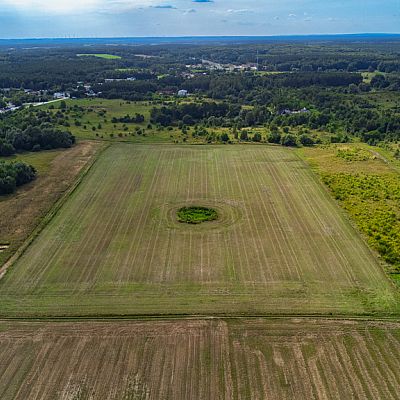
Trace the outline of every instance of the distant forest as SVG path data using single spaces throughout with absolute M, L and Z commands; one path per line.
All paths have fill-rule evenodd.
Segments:
M 265 126 L 271 131 L 276 131 L 276 127 L 296 127 L 325 131 L 331 134 L 332 141 L 344 141 L 353 135 L 373 145 L 383 141 L 396 141 L 400 139 L 400 101 L 387 98 L 390 93 L 396 97 L 400 90 L 400 41 L 383 37 L 368 41 L 360 39 L 334 41 L 284 42 L 233 44 L 182 44 L 138 45 L 134 46 L 121 44 L 113 46 L 100 45 L 45 48 L 0 48 L 0 89 L 19 88 L 38 91 L 66 91 L 76 98 L 87 97 L 85 85 L 89 85 L 93 95 L 109 99 L 121 99 L 129 101 L 150 101 L 153 105 L 152 122 L 163 126 L 200 124 L 236 128 Z M 8 116 L 0 115 L 0 140 L 18 150 L 21 137 L 31 136 L 26 130 L 26 118 L 14 118 L 11 122 Z M 47 141 L 51 128 L 43 119 L 32 124 L 46 133 L 25 139 L 29 148 L 71 145 L 74 140 L 61 131 L 59 141 Z M 188 90 L 195 105 L 185 109 L 170 101 L 182 89 Z M 77 57 L 81 53 L 103 54 L 112 52 L 121 59 L 106 59 L 95 57 Z M 371 98 L 377 94 L 381 96 L 377 102 Z M 19 133 L 9 133 L 16 129 Z M 299 113 L 302 108 L 307 112 Z

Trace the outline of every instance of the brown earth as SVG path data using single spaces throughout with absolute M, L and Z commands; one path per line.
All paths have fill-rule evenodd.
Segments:
M 44 322 L 40 323 L 22 322 L 0 322 L 0 398 L 20 400 L 59 399 L 63 400 L 102 399 L 130 400 L 137 399 L 186 399 L 342 399 L 397 399 L 400 388 L 400 323 L 363 322 L 307 319 L 257 320 L 195 320 L 160 322 Z

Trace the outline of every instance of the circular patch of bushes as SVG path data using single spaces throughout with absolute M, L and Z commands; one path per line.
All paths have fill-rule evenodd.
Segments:
M 212 221 L 217 219 L 218 215 L 217 211 L 211 208 L 199 206 L 192 206 L 190 207 L 183 207 L 179 209 L 177 213 L 178 221 L 182 223 L 193 224 L 199 224 L 208 221 Z

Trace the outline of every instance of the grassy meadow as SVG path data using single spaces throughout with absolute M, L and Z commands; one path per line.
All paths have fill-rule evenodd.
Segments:
M 63 207 L 0 282 L 1 314 L 25 316 L 63 315 L 76 316 L 174 314 L 196 314 L 233 315 L 315 313 L 370 314 L 376 312 L 391 314 L 399 311 L 398 295 L 377 260 L 311 170 L 293 151 L 277 146 L 199 146 L 114 144 L 106 150 Z M 197 225 L 182 224 L 177 219 L 177 211 L 184 206 L 205 206 L 216 210 L 220 218 Z
M 152 143 L 174 142 L 182 139 L 182 132 L 178 128 L 168 129 L 158 129 L 154 126 L 149 126 L 150 122 L 150 111 L 153 106 L 150 102 L 129 102 L 122 100 L 94 99 L 72 99 L 67 101 L 68 108 L 67 113 L 69 125 L 68 130 L 78 138 L 82 139 L 103 140 L 119 142 Z M 145 116 L 145 121 L 141 123 L 113 123 L 111 118 L 121 118 L 128 114 L 133 117 L 137 113 Z M 50 104 L 40 107 L 44 109 L 54 109 Z M 59 107 L 55 106 L 54 113 L 56 113 Z M 80 108 L 74 110 L 75 106 Z M 60 125 L 60 128 L 66 128 Z M 139 129 L 141 133 L 137 133 Z
M 388 271 L 397 283 L 400 279 L 400 209 L 399 205 L 400 193 L 399 161 L 394 159 L 389 152 L 362 144 L 343 144 L 334 146 L 298 150 L 311 164 L 330 190 L 332 194 L 339 203 L 348 213 L 351 218 L 365 237 L 371 247 L 377 251 L 388 265 Z
M 252 138 L 255 133 L 260 133 L 262 142 L 266 142 L 269 129 L 261 126 L 243 128 L 248 134 L 248 141 L 242 141 L 234 135 L 232 128 L 224 127 L 206 127 L 207 135 L 194 137 L 195 126 L 186 126 L 186 134 L 178 126 L 160 127 L 150 122 L 150 112 L 153 107 L 162 107 L 161 102 L 133 101 L 127 101 L 115 99 L 87 98 L 89 99 L 71 99 L 66 101 L 67 109 L 60 110 L 60 104 L 46 104 L 36 109 L 51 110 L 55 116 L 59 111 L 63 112 L 63 117 L 58 121 L 68 124 L 67 129 L 79 139 L 101 140 L 112 142 L 152 143 L 201 144 L 209 143 L 208 137 L 212 143 L 222 143 L 217 138 L 223 134 L 227 134 L 231 143 L 245 143 L 252 142 Z M 144 115 L 144 121 L 140 123 L 134 122 L 130 123 L 112 122 L 113 118 L 119 119 L 128 115 L 133 118 L 137 114 Z M 324 143 L 328 143 L 330 139 L 330 133 L 309 129 L 310 134 Z M 181 103 L 197 101 L 193 98 L 179 99 L 172 97 L 162 103 L 168 104 L 176 101 Z M 298 128 L 291 128 L 290 132 L 296 135 L 301 133 Z M 66 129 L 65 125 L 59 122 L 58 127 L 62 130 Z M 251 109 L 253 106 L 243 106 L 244 109 Z

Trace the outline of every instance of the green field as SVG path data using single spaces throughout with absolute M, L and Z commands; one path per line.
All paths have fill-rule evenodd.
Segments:
M 0 158 L 11 161 L 22 161 L 33 165 L 37 170 L 37 178 L 32 182 L 19 188 L 15 194 L 0 197 L 0 267 L 16 253 L 38 225 L 42 223 L 46 216 L 60 197 L 73 185 L 83 168 L 93 160 L 97 151 L 103 147 L 101 142 L 81 142 L 69 149 L 22 153 L 11 157 Z
M 399 113 L 400 99 L 400 95 L 398 91 L 389 91 L 387 92 L 377 92 L 365 93 L 358 95 L 360 98 L 365 100 L 372 104 L 375 107 L 384 111 L 390 109 L 394 111 L 397 110 L 397 113 Z
M 280 147 L 256 145 L 218 146 L 196 146 L 115 144 L 107 149 L 68 201 L 0 283 L 1 315 L 8 316 L 75 315 L 221 314 L 238 315 L 246 314 L 341 313 L 346 314 L 395 313 L 399 311 L 398 295 L 377 260 L 310 169 L 293 151 Z M 203 206 L 215 209 L 220 217 L 216 220 L 197 225 L 183 224 L 177 221 L 177 210 L 185 206 Z
M 27 163 L 35 167 L 39 175 L 40 174 L 45 173 L 50 169 L 52 161 L 62 152 L 59 150 L 46 150 L 48 151 L 34 152 L 28 152 L 7 157 L 0 157 L 0 160 L 11 162 L 17 162 L 19 161 Z
M 119 56 L 118 56 L 110 54 L 94 54 L 89 53 L 85 54 L 77 54 L 78 57 L 93 57 L 105 59 L 111 60 L 120 59 L 123 57 Z

